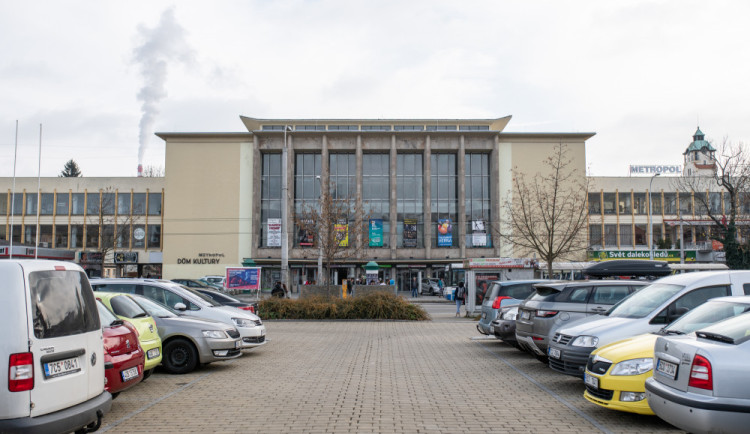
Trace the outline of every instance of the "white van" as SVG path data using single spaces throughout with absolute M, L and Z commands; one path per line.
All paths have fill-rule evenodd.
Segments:
M 111 408 L 111 395 L 104 390 L 104 372 L 103 341 L 96 301 L 85 272 L 75 263 L 40 260 L 1 260 L 0 266 L 0 330 L 0 395 L 0 432 L 48 432 L 93 431 L 99 428 L 103 414 Z

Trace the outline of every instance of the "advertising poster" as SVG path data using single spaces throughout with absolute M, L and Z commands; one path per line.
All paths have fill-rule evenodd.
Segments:
M 404 219 L 403 224 L 403 247 L 408 247 L 417 248 L 417 227 L 418 219 Z
M 452 247 L 452 227 L 450 219 L 439 219 L 437 226 L 438 236 L 437 243 L 438 247 Z
M 235 267 L 237 268 L 227 267 L 226 269 L 225 284 L 227 289 L 250 290 L 260 290 L 261 278 L 261 267 Z
M 342 247 L 348 247 L 348 225 L 346 221 L 338 221 L 340 222 L 334 225 L 335 236 L 339 246 Z
M 476 305 L 479 306 L 481 305 L 488 291 L 492 281 L 499 280 L 500 278 L 500 273 L 496 273 L 492 272 L 488 273 L 481 273 L 477 272 L 475 276 L 476 300 Z
M 267 221 L 268 237 L 268 247 L 281 247 L 281 219 L 270 219 L 270 217 Z
M 312 220 L 305 220 L 299 229 L 298 234 L 298 245 L 302 247 L 312 247 L 314 244 L 314 234 L 312 230 L 314 224 Z
M 370 219 L 369 223 L 369 247 L 383 247 L 383 219 Z
M 472 220 L 472 246 L 477 247 L 485 247 L 487 244 L 487 240 L 485 228 L 485 224 L 484 220 Z

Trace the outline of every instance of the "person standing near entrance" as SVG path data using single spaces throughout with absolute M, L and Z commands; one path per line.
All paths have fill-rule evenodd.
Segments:
M 411 292 L 412 298 L 414 298 L 418 297 L 418 293 L 417 280 L 416 278 L 412 278 L 411 288 Z
M 455 293 L 456 311 L 456 317 L 460 317 L 460 308 L 465 298 L 466 291 L 465 290 L 464 284 L 463 282 L 459 282 L 458 286 Z

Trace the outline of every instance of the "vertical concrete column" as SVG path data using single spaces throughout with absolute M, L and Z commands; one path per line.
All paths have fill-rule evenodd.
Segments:
M 396 259 L 397 231 L 397 154 L 395 136 L 392 136 L 391 140 L 390 153 L 389 194 L 389 218 L 390 224 L 389 233 L 390 259 Z M 395 279 L 395 274 L 391 276 Z
M 329 182 L 330 171 L 329 164 L 329 146 L 327 138 L 327 134 L 322 136 L 321 151 L 321 177 L 320 181 L 321 185 L 321 196 L 324 191 L 330 193 Z
M 262 165 L 262 155 L 260 151 L 258 137 L 253 134 L 253 174 L 251 198 L 251 209 L 259 212 L 252 212 L 252 219 L 251 228 L 261 228 L 260 212 L 261 206 L 261 187 Z M 260 235 L 260 230 L 254 230 L 250 237 L 251 241 L 250 252 L 251 258 L 257 257 L 257 249 L 261 242 Z
M 493 248 L 493 252 L 495 256 L 500 256 L 500 248 L 501 240 L 498 234 L 501 230 L 502 215 L 501 210 L 502 205 L 501 198 L 506 193 L 501 191 L 500 184 L 500 153 L 499 133 L 494 137 L 494 147 L 490 154 L 490 189 L 491 211 L 491 221 L 487 223 L 487 227 L 491 236 Z
M 282 199 L 287 201 L 287 221 L 284 230 L 286 233 L 286 238 L 287 252 L 291 252 L 294 247 L 294 230 L 296 214 L 294 197 L 296 193 L 294 186 L 294 171 L 296 158 L 296 154 L 294 150 L 294 140 L 292 135 L 288 133 L 287 138 L 287 172 L 286 176 L 287 182 L 287 197 Z M 289 280 L 289 271 L 287 268 L 287 283 Z M 282 138 L 282 148 L 284 145 Z M 288 255 L 287 259 L 292 255 Z
M 467 224 L 466 219 L 465 194 L 465 136 L 461 134 L 457 158 L 457 180 L 458 220 L 457 224 L 458 228 L 459 246 L 461 258 L 466 258 L 466 228 Z
M 356 164 L 356 210 L 363 210 L 362 186 L 363 178 L 363 156 L 361 135 L 357 135 L 355 155 Z M 363 228 L 363 216 L 361 213 L 357 213 L 355 223 L 357 228 Z M 356 242 L 358 246 L 362 245 L 363 239 L 361 230 L 358 230 Z
M 425 148 L 423 154 L 423 183 L 424 187 L 423 208 L 424 221 L 423 228 L 423 238 L 425 250 L 425 257 L 430 260 L 431 256 L 431 239 L 434 229 L 431 220 L 431 143 L 430 136 L 428 134 L 426 138 Z

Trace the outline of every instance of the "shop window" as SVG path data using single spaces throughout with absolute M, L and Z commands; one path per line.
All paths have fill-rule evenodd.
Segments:
M 54 247 L 57 248 L 68 249 L 68 225 L 55 225 L 55 243 Z
M 78 249 L 83 248 L 83 225 L 70 225 L 70 235 L 69 239 L 70 241 L 70 249 Z
M 99 225 L 94 225 L 88 224 L 90 225 L 86 225 L 86 239 L 85 248 L 91 248 L 98 249 L 99 245 Z

